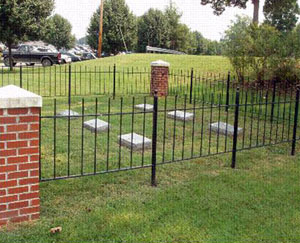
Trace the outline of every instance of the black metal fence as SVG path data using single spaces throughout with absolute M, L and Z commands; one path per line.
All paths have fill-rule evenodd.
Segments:
M 232 153 L 232 160 L 231 167 L 235 168 L 239 163 L 236 159 L 236 154 L 241 151 L 285 143 L 292 143 L 291 152 L 294 156 L 296 143 L 300 139 L 297 134 L 299 109 L 299 90 L 287 89 L 276 89 L 276 86 L 265 89 L 241 88 L 235 85 L 226 85 L 230 81 L 221 82 L 214 86 L 206 87 L 197 91 L 192 72 L 189 81 L 189 94 L 171 96 L 164 98 L 141 96 L 109 97 L 105 96 L 80 98 L 79 97 L 50 99 L 46 99 L 41 116 L 41 165 L 41 181 L 61 179 L 144 168 L 152 168 L 152 184 L 156 185 L 156 166 L 180 161 L 184 161 L 223 154 Z M 99 131 L 87 126 L 88 121 L 95 126 L 99 126 Z M 136 107 L 140 104 L 148 104 L 153 106 L 142 106 Z M 64 114 L 59 113 L 64 110 L 68 111 Z

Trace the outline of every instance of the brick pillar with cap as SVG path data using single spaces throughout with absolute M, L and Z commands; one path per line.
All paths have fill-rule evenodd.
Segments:
M 12 223 L 16 223 L 38 219 L 40 211 L 39 178 L 39 121 L 40 111 L 42 104 L 42 97 L 15 86 L 10 85 L 0 89 L 0 227 Z
M 158 61 L 152 62 L 151 65 L 151 95 L 154 95 L 156 91 L 157 93 L 157 95 L 161 97 L 169 95 L 168 94 L 168 84 L 169 70 L 170 64 L 166 62 L 159 60 Z

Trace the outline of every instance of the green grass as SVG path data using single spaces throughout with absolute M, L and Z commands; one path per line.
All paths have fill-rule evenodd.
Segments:
M 282 146 L 268 148 L 238 153 L 238 169 L 234 170 L 229 168 L 230 156 L 223 156 L 206 159 L 199 159 L 189 162 L 163 166 L 158 168 L 158 187 L 153 189 L 150 185 L 150 169 L 61 181 L 45 183 L 41 183 L 42 214 L 41 219 L 34 223 L 27 223 L 0 231 L 0 242 L 6 243 L 33 242 L 173 242 L 299 242 L 300 220 L 299 158 L 288 156 L 290 146 Z M 50 228 L 60 226 L 64 229 L 60 234 L 54 235 L 49 234 Z
M 154 188 L 150 186 L 150 168 L 65 180 L 41 183 L 41 220 L 34 222 L 0 229 L 0 242 L 6 243 L 99 242 L 284 242 L 296 242 L 300 240 L 300 192 L 299 185 L 300 161 L 298 157 L 289 156 L 291 148 L 290 142 L 279 145 L 266 147 L 237 153 L 237 170 L 230 169 L 231 153 L 159 166 L 157 170 L 158 187 Z M 215 107 L 211 112 L 209 104 L 205 104 L 206 110 L 196 109 L 195 127 L 190 123 L 177 122 L 174 138 L 174 121 L 166 118 L 166 132 L 164 136 L 164 126 L 165 116 L 163 112 L 159 112 L 158 131 L 158 163 L 162 162 L 163 142 L 165 136 L 166 146 L 165 157 L 167 161 L 172 160 L 174 146 L 174 159 L 182 159 L 182 147 L 185 152 L 183 159 L 191 157 L 192 141 L 192 133 L 194 129 L 194 155 L 199 157 L 202 137 L 202 155 L 225 151 L 225 136 L 217 137 L 215 133 L 209 134 L 208 123 L 226 119 L 227 115 L 223 108 Z M 245 147 L 258 146 L 274 142 L 291 138 L 292 123 L 276 120 L 271 126 L 270 119 L 265 114 L 270 112 L 270 106 L 255 106 L 255 113 L 251 113 L 253 107 L 248 106 L 247 116 L 244 116 L 245 107 L 241 107 L 239 123 L 247 132 L 238 138 L 238 148 L 242 148 L 245 139 Z M 56 146 L 56 176 L 67 176 L 67 140 L 68 120 L 61 118 L 56 120 L 56 145 L 54 141 L 54 119 L 42 119 L 42 175 L 44 179 L 53 177 L 53 164 L 54 146 Z M 198 68 L 210 72 L 218 72 L 219 68 L 227 67 L 223 58 L 158 55 L 141 55 L 137 54 L 110 58 L 74 65 L 98 65 L 106 68 L 114 63 L 126 67 L 138 65 L 143 68 L 153 60 L 164 59 L 180 69 Z M 118 169 L 119 149 L 117 139 L 120 129 L 120 115 L 107 116 L 108 104 L 108 96 L 98 96 L 98 113 L 103 114 L 99 119 L 111 122 L 110 133 L 98 133 L 96 141 L 96 172 L 106 172 L 106 166 L 109 135 L 109 169 Z M 94 117 L 71 120 L 71 134 L 70 173 L 75 175 L 81 173 L 82 122 Z M 84 173 L 94 172 L 95 135 L 84 129 Z M 135 114 L 133 131 L 152 138 L 152 114 Z M 123 116 L 122 134 L 132 132 L 132 95 L 124 95 L 123 100 L 123 112 L 130 112 Z M 122 148 L 121 168 L 141 165 L 143 154 L 134 151 L 131 164 L 130 150 Z M 51 117 L 54 113 L 53 99 L 45 98 L 42 115 Z M 95 97 L 85 97 L 85 114 L 95 114 Z M 275 106 L 275 116 L 282 117 L 285 109 L 287 119 L 289 114 L 293 117 L 293 104 L 289 112 L 289 105 Z M 82 113 L 82 97 L 73 97 L 71 109 Z M 111 101 L 111 112 L 117 114 L 120 110 L 120 96 Z M 67 98 L 57 98 L 57 111 L 67 109 Z M 55 235 L 50 235 L 50 228 L 60 226 L 64 231 Z M 144 164 L 151 164 L 151 150 L 144 153 Z M 167 105 L 167 109 L 174 110 L 174 97 L 169 97 Z M 135 104 L 144 103 L 144 96 L 136 95 Z M 233 124 L 234 111 L 230 108 L 228 122 Z M 227 139 L 227 149 L 232 149 L 232 137 Z M 184 101 L 182 95 L 178 101 L 178 107 L 183 108 Z M 159 104 L 160 109 L 164 108 L 164 99 L 160 99 Z M 202 107 L 202 102 L 196 101 L 196 108 Z M 146 97 L 147 103 L 153 103 L 152 98 Z M 178 86 L 178 92 L 187 93 Z M 187 108 L 192 109 L 193 105 L 187 104 Z M 145 131 L 142 125 L 145 120 Z M 82 88 L 90 88 L 83 84 Z

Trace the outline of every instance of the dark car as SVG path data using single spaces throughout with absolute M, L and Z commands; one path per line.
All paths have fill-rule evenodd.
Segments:
M 33 65 L 37 63 L 41 63 L 44 67 L 47 66 L 51 66 L 54 64 L 60 64 L 61 62 L 61 53 L 57 52 L 42 52 L 38 50 L 34 46 L 26 45 L 21 45 L 17 50 L 13 50 L 12 52 L 13 64 L 16 65 L 16 63 L 27 63 Z M 9 66 L 9 55 L 8 51 L 4 51 L 3 54 L 3 58 L 5 66 Z
M 65 55 L 69 56 L 72 60 L 72 62 L 76 62 L 81 61 L 81 58 L 78 56 L 70 52 L 62 52 L 63 55 Z
M 97 59 L 97 57 L 92 53 L 83 53 L 82 56 L 82 60 L 90 60 Z

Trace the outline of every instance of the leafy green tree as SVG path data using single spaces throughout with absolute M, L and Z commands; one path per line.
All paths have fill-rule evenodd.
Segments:
M 277 28 L 279 31 L 284 32 L 291 31 L 296 25 L 298 20 L 298 16 L 300 13 L 299 4 L 298 6 L 297 0 L 267 0 L 264 6 L 264 13 L 266 20 L 265 22 Z
M 126 46 L 129 49 L 133 49 L 136 47 L 137 37 L 137 23 L 136 18 L 129 9 L 124 0 L 106 0 L 104 5 L 103 24 L 103 48 L 102 48 L 104 52 L 116 54 L 120 51 L 126 50 Z M 87 42 L 92 48 L 97 49 L 98 45 L 98 41 L 100 13 L 100 9 L 99 7 L 92 17 L 90 23 L 87 33 Z
M 55 15 L 49 18 L 48 26 L 48 31 L 43 39 L 45 41 L 48 43 L 53 45 L 59 50 L 62 48 L 69 49 L 73 48 L 75 44 L 75 37 L 72 33 L 72 26 L 70 22 L 68 20 L 57 14 L 55 14 Z
M 195 41 L 195 50 L 194 54 L 199 55 L 204 53 L 205 49 L 205 42 L 206 40 L 200 32 L 196 31 L 194 31 L 193 34 Z
M 237 7 L 245 9 L 247 6 L 247 4 L 250 0 L 201 0 L 201 4 L 204 5 L 210 4 L 214 10 L 214 12 L 216 15 L 220 15 L 225 11 L 226 7 Z M 259 21 L 259 14 L 260 0 L 251 0 L 253 4 L 254 5 L 253 20 L 254 23 L 258 23 Z
M 167 19 L 169 27 L 169 36 L 170 44 L 169 48 L 175 50 L 179 50 L 179 44 L 178 42 L 183 40 L 178 40 L 183 37 L 181 36 L 182 32 L 186 31 L 186 27 L 179 23 L 182 16 L 181 12 L 180 14 L 174 3 L 171 0 L 170 4 L 165 10 L 164 14 Z
M 43 36 L 44 36 L 46 22 L 52 11 L 54 7 L 54 0 L 8 0 L 4 1 L 1 1 L 0 8 L 0 41 L 4 43 L 9 49 L 10 69 L 13 70 L 12 51 L 12 46 L 17 44 L 22 41 L 29 40 L 36 40 Z
M 139 18 L 138 25 L 138 51 L 144 52 L 147 45 L 152 46 L 164 48 L 170 47 L 170 31 L 168 19 L 165 14 L 161 11 L 156 9 L 149 9 L 144 15 Z

